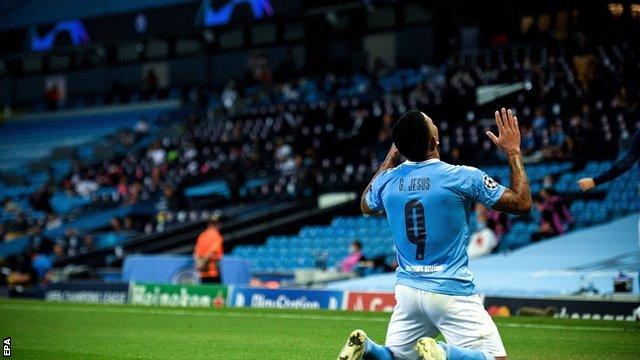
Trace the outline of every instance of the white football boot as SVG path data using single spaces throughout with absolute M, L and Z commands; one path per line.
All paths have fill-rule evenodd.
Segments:
M 362 330 L 358 329 L 353 331 L 350 335 L 346 343 L 340 353 L 337 360 L 360 360 L 363 358 L 365 351 L 365 346 L 367 337 L 366 333 Z
M 437 343 L 433 338 L 423 337 L 418 340 L 415 349 L 417 353 L 420 360 L 446 360 L 446 354 L 444 350 Z

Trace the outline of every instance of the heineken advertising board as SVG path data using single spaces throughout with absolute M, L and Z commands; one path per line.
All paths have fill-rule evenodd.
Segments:
M 187 307 L 224 307 L 228 291 L 226 286 L 210 285 L 179 285 L 149 284 L 131 283 L 129 287 L 129 302 L 135 305 L 158 306 Z

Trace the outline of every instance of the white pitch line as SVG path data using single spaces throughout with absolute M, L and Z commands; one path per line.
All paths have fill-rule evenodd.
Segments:
M 635 332 L 640 331 L 640 329 L 624 328 L 609 327 L 587 326 L 577 326 L 571 325 L 567 326 L 559 325 L 539 324 L 523 323 L 511 323 L 495 322 L 499 327 L 522 328 L 546 329 L 553 330 L 566 330 L 589 331 L 597 331 L 620 332 Z
M 195 311 L 175 310 L 169 308 L 162 310 L 134 308 L 117 307 L 91 308 L 75 308 L 57 307 L 49 305 L 42 306 L 36 305 L 0 304 L 0 310 L 35 311 L 91 312 L 104 313 L 141 314 L 188 316 L 211 316 L 249 318 L 296 319 L 330 321 L 383 322 L 389 322 L 388 318 L 353 316 L 322 315 L 298 314 L 261 313 L 257 312 L 246 313 L 225 311 L 223 310 Z M 497 321 L 498 327 L 543 329 L 556 330 L 589 331 L 622 332 L 636 332 L 640 329 L 610 327 L 588 326 L 536 324 L 528 323 L 506 323 Z
M 174 310 L 169 307 L 162 310 L 156 310 L 151 307 L 147 309 L 134 308 L 114 307 L 101 309 L 93 308 L 71 308 L 47 306 L 17 305 L 13 304 L 7 305 L 2 303 L 0 310 L 5 309 L 11 310 L 26 311 L 34 310 L 39 311 L 87 312 L 108 313 L 141 314 L 163 315 L 164 314 L 180 316 L 213 316 L 230 317 L 253 318 L 257 317 L 268 318 L 293 319 L 319 320 L 342 321 L 389 322 L 388 318 L 362 317 L 354 316 L 316 315 L 304 314 L 291 314 L 265 313 L 255 312 L 247 313 L 235 312 L 213 309 L 207 311 L 189 310 Z

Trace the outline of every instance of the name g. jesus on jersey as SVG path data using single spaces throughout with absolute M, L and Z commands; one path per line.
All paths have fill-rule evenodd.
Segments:
M 415 178 L 415 177 L 409 179 L 407 186 L 405 188 L 405 179 L 403 178 L 399 179 L 399 191 L 424 191 L 429 190 L 430 186 L 431 179 L 428 177 L 423 177 Z

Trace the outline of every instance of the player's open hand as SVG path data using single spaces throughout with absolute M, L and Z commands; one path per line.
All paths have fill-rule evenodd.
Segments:
M 513 115 L 512 111 L 502 108 L 501 111 L 495 111 L 495 118 L 499 133 L 497 137 L 491 130 L 486 132 L 487 136 L 502 150 L 507 153 L 514 152 L 519 152 L 520 148 L 521 137 L 517 117 Z

